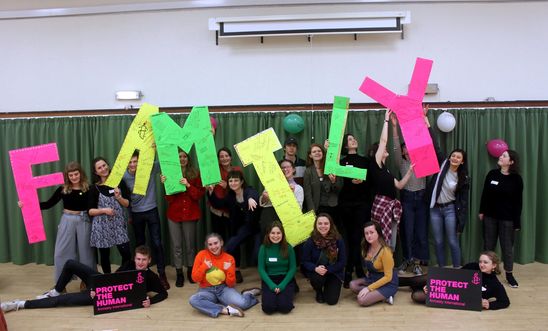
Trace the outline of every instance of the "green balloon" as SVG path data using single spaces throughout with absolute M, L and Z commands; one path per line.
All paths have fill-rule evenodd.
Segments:
M 283 126 L 286 131 L 295 134 L 301 132 L 304 128 L 304 121 L 302 117 L 296 114 L 289 114 L 284 118 L 283 122 Z

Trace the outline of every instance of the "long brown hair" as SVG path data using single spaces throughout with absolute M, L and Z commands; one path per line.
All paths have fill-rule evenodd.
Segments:
M 337 240 L 341 238 L 341 236 L 336 227 L 332 218 L 329 214 L 325 213 L 321 213 L 317 215 L 314 223 L 314 227 L 311 233 L 311 238 L 315 241 L 320 239 L 323 237 L 319 232 L 317 229 L 317 224 L 318 220 L 320 217 L 324 217 L 328 219 L 330 223 L 330 229 L 326 237 L 335 239 Z
M 317 247 L 322 249 L 326 255 L 329 261 L 332 262 L 336 260 L 338 255 L 338 251 L 337 242 L 341 237 L 332 218 L 329 214 L 325 213 L 321 213 L 317 215 L 314 223 L 314 227 L 311 233 L 311 238 L 314 243 Z M 330 226 L 329 230 L 325 237 L 321 235 L 317 228 L 318 221 L 320 217 L 324 217 L 329 220 Z
M 321 160 L 320 161 L 320 165 L 322 172 L 323 170 L 325 165 L 326 157 L 326 152 L 323 146 L 320 145 L 316 143 L 312 143 L 309 147 L 307 152 L 307 156 L 306 165 L 309 166 L 315 165 L 314 164 L 314 162 L 310 156 L 312 148 L 315 147 L 317 147 L 321 149 L 323 155 Z
M 86 175 L 84 171 L 79 163 L 75 161 L 71 161 L 66 165 L 63 173 L 64 181 L 62 192 L 64 194 L 70 194 L 72 191 L 72 184 L 69 179 L 68 174 L 70 172 L 78 171 L 80 175 L 80 191 L 84 192 L 88 191 L 89 187 L 89 183 Z
M 381 223 L 370 221 L 365 224 L 363 228 L 364 229 L 371 226 L 374 226 L 376 232 L 377 232 L 378 236 L 378 240 L 381 246 L 381 250 L 383 248 L 389 247 L 382 235 L 382 230 L 380 224 Z M 368 249 L 370 248 L 371 244 L 369 244 L 365 238 L 365 234 L 364 237 L 361 242 L 361 249 L 362 257 L 365 259 L 367 256 Z
M 280 246 L 280 256 L 284 258 L 285 260 L 288 256 L 288 242 L 287 242 L 284 228 L 281 222 L 279 221 L 273 221 L 267 228 L 263 241 L 263 245 L 268 246 L 273 245 L 272 241 L 270 240 L 270 236 L 269 236 L 272 229 L 276 227 L 279 228 L 282 234 L 282 238 L 279 244 Z
M 184 169 L 181 165 L 182 173 L 183 177 L 187 179 L 188 180 L 198 177 L 199 173 L 198 171 L 193 165 L 192 159 L 188 153 L 182 150 L 179 150 L 179 154 L 183 153 L 186 155 L 187 159 L 187 164 L 185 168 Z

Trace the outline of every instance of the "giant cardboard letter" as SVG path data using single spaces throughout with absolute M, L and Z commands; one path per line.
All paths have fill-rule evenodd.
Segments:
M 60 160 L 59 159 L 57 147 L 55 143 L 50 143 L 26 148 L 9 151 L 11 165 L 19 200 L 23 203 L 22 213 L 29 243 L 34 243 L 46 240 L 46 236 L 45 232 L 37 193 L 36 189 L 56 185 L 63 184 L 64 180 L 61 172 L 35 177 L 32 176 L 32 165 L 56 161 Z
M 122 146 L 109 176 L 105 184 L 111 187 L 117 187 L 119 184 L 127 168 L 129 162 L 135 150 L 139 150 L 139 159 L 133 191 L 134 194 L 145 195 L 147 189 L 151 171 L 154 163 L 155 151 L 153 146 L 154 140 L 150 118 L 151 115 L 158 113 L 158 107 L 145 103 L 141 107 L 135 118 L 131 124 Z
M 368 170 L 359 168 L 340 166 L 340 154 L 342 145 L 343 135 L 346 125 L 348 112 L 349 98 L 343 97 L 335 96 L 332 113 L 329 134 L 329 146 L 327 152 L 324 172 L 327 174 L 333 174 L 339 176 L 364 180 Z
M 257 173 L 259 178 L 269 193 L 269 197 L 284 227 L 288 242 L 294 246 L 306 240 L 309 236 L 312 230 L 315 219 L 315 215 L 313 211 L 303 214 L 297 201 L 287 181 L 274 156 L 274 152 L 282 148 L 282 147 L 272 127 L 234 145 L 235 149 L 244 167 L 253 164 Z
M 188 154 L 193 145 L 195 145 L 199 168 L 202 182 L 204 186 L 215 184 L 221 181 L 220 171 L 217 158 L 216 151 L 208 109 L 206 106 L 194 107 L 193 108 L 182 128 L 177 124 L 165 113 L 156 114 L 151 117 L 162 174 L 166 177 L 165 188 L 168 195 L 186 191 L 186 187 L 180 183 L 182 176 L 182 172 L 178 154 L 178 146 Z
M 395 112 L 399 121 L 403 136 L 410 156 L 411 162 L 415 164 L 414 172 L 417 178 L 424 177 L 439 172 L 439 166 L 431 138 L 423 119 L 422 104 L 433 62 L 427 59 L 417 58 L 407 95 L 403 96 L 397 95 L 368 77 L 364 81 L 359 89 L 372 98 Z

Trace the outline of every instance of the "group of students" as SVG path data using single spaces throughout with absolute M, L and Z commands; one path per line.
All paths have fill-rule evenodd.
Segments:
M 387 109 L 378 143 L 371 146 L 366 156 L 358 155 L 358 140 L 351 134 L 346 134 L 343 140 L 341 165 L 368 169 L 367 179 L 348 179 L 325 173 L 325 147 L 314 143 L 308 149 L 306 162 L 297 156 L 298 144 L 295 138 L 289 137 L 284 144 L 285 153 L 280 166 L 299 204 L 305 211 L 312 210 L 318 215 L 311 236 L 305 243 L 294 248 L 287 243 L 284 231 L 266 191 L 261 194 L 247 184 L 239 167 L 232 165 L 231 150 L 222 147 L 217 153 L 222 181 L 215 186 L 203 187 L 199 173 L 186 151 L 178 152 L 183 176 L 178 181 L 185 186 L 187 191 L 166 196 L 168 225 L 176 270 L 176 287 L 183 287 L 185 279 L 183 267 L 187 268 L 187 281 L 200 283 L 200 291 L 189 300 L 194 307 L 212 317 L 220 314 L 243 315 L 242 310 L 257 303 L 255 297 L 260 291 L 253 289 L 237 295 L 227 289 L 244 280 L 240 271 L 240 245 L 249 238 L 255 238 L 254 253 L 262 280 L 263 310 L 268 313 L 276 311 L 287 313 L 293 308 L 293 298 L 298 289 L 294 276 L 298 263 L 316 292 L 316 301 L 337 304 L 342 286 L 356 292 L 359 304 L 366 306 L 384 300 L 391 303 L 398 286 L 398 273 L 410 270 L 417 276 L 423 275 L 421 265 L 428 265 L 428 222 L 432 228 L 438 266 L 446 266 L 444 241 L 447 236 L 451 253 L 453 267 L 461 267 L 460 247 L 457 234 L 462 232 L 467 221 L 470 178 L 467 172 L 467 158 L 464 150 L 455 148 L 446 159 L 438 147 L 434 133 L 430 128 L 441 170 L 429 179 L 415 177 L 405 144 L 400 144 L 396 117 Z M 65 183 L 57 189 L 49 200 L 40 204 L 41 209 L 49 209 L 62 200 L 64 209 L 58 229 L 55 247 L 55 281 L 59 280 L 68 261 L 77 260 L 94 271 L 96 267 L 94 248 L 98 248 L 103 272 L 110 273 L 110 248 L 117 246 L 124 266 L 131 262 L 127 217 L 124 209 L 128 208 L 138 247 L 145 244 L 145 230 L 148 226 L 153 257 L 158 269 L 160 283 L 165 291 L 170 288 L 165 271 L 165 263 L 155 189 L 159 166 L 155 163 L 145 195 L 132 194 L 139 156 L 136 152 L 131 159 L 119 187 L 113 188 L 103 185 L 111 172 L 107 161 L 100 156 L 92 161 L 94 180 L 90 185 L 81 166 L 76 162 L 69 162 L 64 171 Z M 514 233 L 520 229 L 523 183 L 519 173 L 517 152 L 508 150 L 499 157 L 498 167 L 487 174 L 481 199 L 479 219 L 484 222 L 484 249 L 492 251 L 500 238 L 507 281 L 513 287 L 519 286 L 512 273 Z M 202 216 L 200 202 L 205 194 L 208 198 L 213 232 L 206 239 L 206 250 L 196 253 L 196 227 Z M 393 126 L 394 153 L 402 178 L 398 179 L 387 169 L 389 123 Z M 399 228 L 404 261 L 398 270 L 394 269 L 393 253 Z M 425 122 L 429 125 L 425 107 Z M 167 178 L 160 174 L 163 183 Z M 217 308 L 205 302 L 213 302 Z

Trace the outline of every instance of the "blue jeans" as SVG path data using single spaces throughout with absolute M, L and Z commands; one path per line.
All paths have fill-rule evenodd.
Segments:
M 413 258 L 426 262 L 429 260 L 428 234 L 427 215 L 427 206 L 425 200 L 424 201 L 425 189 L 417 191 L 412 191 L 404 190 L 400 191 L 403 210 L 402 221 L 403 225 L 402 240 L 403 253 L 406 260 Z
M 461 267 L 461 252 L 457 235 L 457 221 L 455 208 L 455 204 L 453 203 L 443 207 L 435 206 L 430 209 L 430 218 L 435 244 L 435 248 L 437 260 L 440 267 L 446 266 L 444 236 L 444 232 L 447 237 L 451 253 L 452 261 L 454 267 Z
M 144 212 L 131 212 L 132 223 L 136 240 L 136 246 L 145 245 L 146 241 L 145 228 L 148 224 L 148 229 L 153 251 L 153 257 L 157 265 L 158 271 L 161 274 L 165 272 L 165 265 L 164 252 L 161 237 L 161 230 L 160 219 L 157 207 Z
M 204 288 L 199 288 L 198 292 L 190 297 L 189 302 L 192 307 L 203 313 L 212 317 L 217 317 L 227 305 L 234 305 L 244 310 L 246 310 L 258 303 L 258 301 L 253 294 L 249 293 L 242 295 L 234 289 L 223 284 L 224 285 L 212 286 Z

